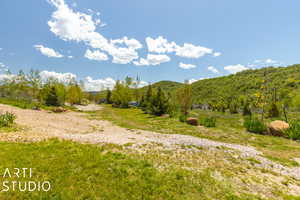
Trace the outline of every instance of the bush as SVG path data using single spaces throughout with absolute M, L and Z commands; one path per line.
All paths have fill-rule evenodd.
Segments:
M 275 104 L 277 103 L 272 103 L 268 106 L 270 107 L 267 107 L 267 117 L 271 118 L 275 118 L 280 116 L 280 113 L 277 105 Z
M 290 124 L 289 128 L 284 131 L 285 136 L 291 139 L 296 140 L 300 140 L 300 123 L 299 121 L 295 121 L 291 123 Z
M 257 118 L 247 117 L 246 117 L 244 121 L 244 127 L 245 127 L 247 131 L 254 133 L 257 133 L 262 134 L 266 132 L 267 130 L 267 128 L 265 124 Z
M 16 118 L 16 116 L 12 113 L 7 112 L 5 113 L 0 115 L 0 128 L 3 127 L 7 127 L 11 126 L 14 122 L 14 121 Z
M 179 121 L 182 122 L 186 122 L 187 118 L 187 116 L 183 114 L 182 113 L 179 117 Z
M 214 117 L 204 117 L 203 119 L 199 119 L 200 126 L 201 125 L 207 127 L 216 127 L 216 118 Z

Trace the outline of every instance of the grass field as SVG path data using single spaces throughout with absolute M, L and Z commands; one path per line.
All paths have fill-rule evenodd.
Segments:
M 69 142 L 61 142 L 57 140 L 50 140 L 50 141 L 31 144 L 7 143 L 1 143 L 0 164 L 0 169 L 11 168 L 18 166 L 33 168 L 32 181 L 50 181 L 52 188 L 50 192 L 0 192 L 0 199 L 110 199 L 108 200 L 117 199 L 260 199 L 251 195 L 243 194 L 235 195 L 232 186 L 223 181 L 219 181 L 212 177 L 212 169 L 206 169 L 201 172 L 194 172 L 175 167 L 159 170 L 153 166 L 153 162 L 142 159 L 134 154 L 126 155 L 122 153 L 122 147 L 113 145 L 108 145 L 100 147 L 89 145 L 85 145 Z M 18 181 L 29 181 L 28 177 L 15 180 Z M 0 182 L 4 181 L 1 174 Z
M 113 108 L 109 105 L 105 105 L 101 111 L 90 113 L 91 118 L 97 118 L 109 120 L 120 126 L 132 129 L 138 129 L 154 131 L 167 134 L 183 134 L 206 138 L 224 142 L 240 144 L 253 146 L 264 153 L 264 155 L 270 159 L 281 163 L 288 166 L 296 166 L 300 165 L 293 159 L 300 157 L 300 142 L 290 140 L 283 138 L 265 135 L 252 134 L 244 130 L 243 125 L 243 117 L 239 114 L 231 115 L 233 114 L 197 110 L 193 111 L 192 115 L 209 116 L 215 116 L 217 119 L 217 127 L 213 128 L 201 128 L 192 126 L 179 122 L 177 118 L 161 117 L 157 117 L 143 113 L 140 109 L 130 108 L 132 109 L 123 109 Z

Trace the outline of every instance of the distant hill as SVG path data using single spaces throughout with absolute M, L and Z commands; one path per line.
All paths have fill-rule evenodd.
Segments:
M 166 92 L 170 92 L 175 91 L 175 90 L 183 85 L 182 83 L 171 81 L 160 81 L 158 82 L 157 82 L 153 84 L 152 83 L 152 87 L 156 89 L 160 87 L 162 89 Z M 144 86 L 146 87 L 141 88 L 144 92 L 148 87 L 149 86 Z
M 219 99 L 220 97 L 229 98 L 233 98 L 237 97 L 241 95 L 247 95 L 256 93 L 260 88 L 264 79 L 264 74 L 266 74 L 266 80 L 268 88 L 277 88 L 278 94 L 282 98 L 286 98 L 287 94 L 293 91 L 300 86 L 300 65 L 293 65 L 286 67 L 269 67 L 260 69 L 250 70 L 243 71 L 236 74 L 215 78 L 201 80 L 196 82 L 192 84 L 192 90 L 194 98 L 196 102 L 206 102 Z
M 300 64 L 284 67 L 270 67 L 258 69 L 245 70 L 236 74 L 214 78 L 206 79 L 197 81 L 192 84 L 192 91 L 195 104 L 196 103 L 206 103 L 212 101 L 217 101 L 221 98 L 229 100 L 234 99 L 240 96 L 245 95 L 252 95 L 260 90 L 263 80 L 265 79 L 264 74 L 266 74 L 267 85 L 269 89 L 275 88 L 280 99 L 286 98 L 290 92 L 294 91 L 298 88 L 300 88 Z M 184 84 L 182 83 L 171 81 L 158 81 L 160 82 L 153 83 L 151 87 L 156 88 L 160 87 L 166 92 L 174 92 Z M 145 92 L 148 86 L 144 86 L 146 87 L 140 88 L 141 91 Z M 104 98 L 105 96 L 105 91 L 100 92 Z

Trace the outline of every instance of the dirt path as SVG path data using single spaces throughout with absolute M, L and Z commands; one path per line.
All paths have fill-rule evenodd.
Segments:
M 64 113 L 57 114 L 44 111 L 26 110 L 0 104 L 0 112 L 10 111 L 16 114 L 17 118 L 16 123 L 25 128 L 19 131 L 12 133 L 0 133 L 0 140 L 7 141 L 17 141 L 21 140 L 30 141 L 38 141 L 49 138 L 56 137 L 84 143 L 98 144 L 105 143 L 110 143 L 122 145 L 131 143 L 137 146 L 152 143 L 161 144 L 166 147 L 175 149 L 182 145 L 187 146 L 194 146 L 214 149 L 220 147 L 225 147 L 230 149 L 239 151 L 242 158 L 254 158 L 260 161 L 259 167 L 270 170 L 280 174 L 290 176 L 296 179 L 300 180 L 300 168 L 289 168 L 271 161 L 263 157 L 259 151 L 252 147 L 219 142 L 186 135 L 174 134 L 162 134 L 148 131 L 136 130 L 129 130 L 112 124 L 111 122 L 98 120 L 89 120 L 85 114 L 71 111 Z M 94 106 L 81 109 L 100 109 Z

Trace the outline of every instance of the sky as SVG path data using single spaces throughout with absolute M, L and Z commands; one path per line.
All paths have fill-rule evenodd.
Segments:
M 28 0 L 24 1 L 16 0 L 0 0 L 0 72 L 3 78 L 6 68 L 15 74 L 21 69 L 26 72 L 32 69 L 38 69 L 44 77 L 55 77 L 63 80 L 73 77 L 85 81 L 87 90 L 97 90 L 112 86 L 117 79 L 123 79 L 127 76 L 134 77 L 138 76 L 143 80 L 143 84 L 152 83 L 162 80 L 169 80 L 182 82 L 186 80 L 193 81 L 236 73 L 243 70 L 271 66 L 283 66 L 300 63 L 300 14 L 299 10 L 300 2 L 295 0 L 280 1 L 268 0 L 253 0 L 249 1 L 231 0 L 222 1 L 218 0 L 163 0 L 121 0 Z

